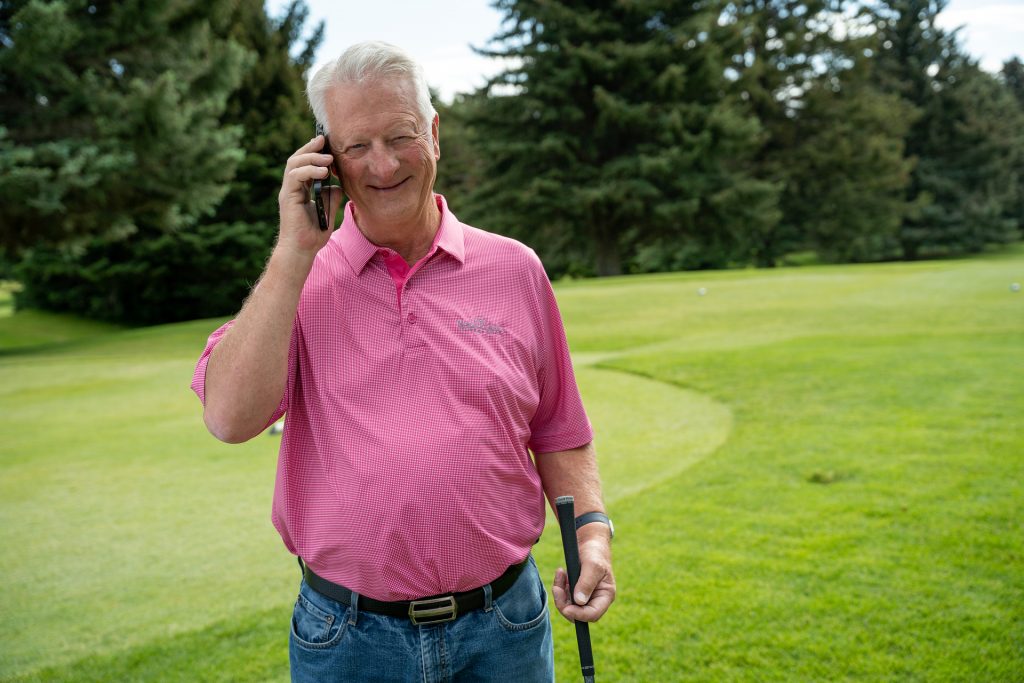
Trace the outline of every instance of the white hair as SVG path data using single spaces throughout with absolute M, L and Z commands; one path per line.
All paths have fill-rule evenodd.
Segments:
M 337 59 L 322 66 L 310 79 L 307 85 L 307 96 L 316 121 L 323 125 L 325 132 L 330 133 L 326 115 L 326 98 L 328 90 L 339 84 L 358 83 L 382 79 L 398 79 L 413 86 L 418 108 L 425 124 L 431 121 L 437 113 L 431 102 L 430 93 L 422 67 L 400 48 L 382 41 L 368 41 L 348 47 Z

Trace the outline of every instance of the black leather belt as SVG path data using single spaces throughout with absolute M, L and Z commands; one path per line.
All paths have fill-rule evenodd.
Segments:
M 481 587 L 470 591 L 434 596 L 418 600 L 386 602 L 372 599 L 359 594 L 358 609 L 398 617 L 407 617 L 415 624 L 435 624 L 454 620 L 457 616 L 484 606 L 484 589 Z M 347 606 L 351 605 L 353 591 L 317 575 L 307 565 L 303 565 L 303 573 L 306 583 L 315 590 L 325 596 Z M 511 566 L 497 579 L 490 584 L 492 600 L 506 592 L 515 582 L 528 562 L 528 558 L 522 562 Z

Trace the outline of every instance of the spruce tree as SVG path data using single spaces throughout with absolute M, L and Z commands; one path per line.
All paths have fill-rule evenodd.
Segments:
M 295 58 L 289 49 L 300 39 L 308 12 L 303 2 L 294 1 L 277 21 L 267 18 L 261 0 L 242 0 L 226 4 L 218 12 L 198 18 L 217 39 L 247 50 L 254 58 L 240 77 L 240 84 L 219 104 L 219 130 L 238 131 L 232 152 L 238 159 L 232 176 L 225 177 L 218 188 L 224 199 L 197 218 L 181 222 L 172 229 L 139 229 L 119 234 L 104 234 L 76 241 L 73 246 L 36 247 L 26 254 L 17 272 L 25 287 L 18 304 L 73 311 L 89 316 L 141 323 L 152 323 L 228 314 L 236 310 L 262 269 L 278 227 L 276 197 L 286 157 L 312 134 L 312 118 L 303 96 L 304 76 L 323 33 L 320 24 Z M 185 174 L 189 169 L 178 166 L 172 171 Z
M 1003 82 L 1019 104 L 1020 112 L 1024 113 L 1024 64 L 1019 58 L 1015 57 L 1004 63 L 1000 74 Z M 1018 157 L 1014 172 L 1016 178 L 1017 200 L 1015 204 L 1010 205 L 1007 211 L 1008 217 L 1016 221 L 1019 229 L 1024 229 L 1024 151 Z M 1024 125 L 1016 129 L 1016 145 L 1019 149 L 1024 150 Z
M 324 22 L 319 22 L 307 31 L 308 7 L 303 0 L 292 0 L 279 17 L 269 17 L 264 10 L 263 0 L 235 0 L 226 36 L 256 54 L 255 64 L 245 73 L 239 86 L 229 98 L 222 120 L 223 125 L 242 127 L 243 133 L 240 143 L 245 153 L 228 192 L 210 222 L 242 222 L 269 233 L 268 244 L 277 232 L 277 198 L 284 166 L 289 155 L 313 135 L 314 122 L 304 94 L 306 75 L 323 40 Z
M 904 220 L 899 237 L 904 258 L 911 259 L 978 252 L 988 245 L 1009 242 L 1019 237 L 1019 225 L 1008 208 L 1016 205 L 1019 188 L 1014 171 L 1022 152 L 1019 133 L 1022 123 L 1020 110 L 1007 89 L 983 70 L 959 46 L 955 33 L 948 33 L 936 26 L 935 20 L 946 4 L 945 0 L 893 0 L 878 13 L 879 54 L 875 71 L 880 85 L 915 108 L 920 116 L 906 136 L 906 154 L 917 161 L 908 189 L 908 199 L 916 209 Z
M 1000 72 L 1004 83 L 1022 106 L 1024 108 L 1024 64 L 1017 56 L 1005 62 Z
M 812 248 L 827 260 L 876 259 L 891 255 L 892 241 L 906 207 L 901 195 L 907 181 L 908 163 L 902 156 L 902 138 L 909 124 L 909 108 L 900 106 L 895 97 L 880 94 L 866 80 L 870 65 L 860 18 L 851 14 L 852 3 L 841 0 L 754 0 L 729 3 L 720 22 L 727 29 L 725 45 L 731 56 L 729 72 L 735 80 L 734 90 L 764 128 L 763 142 L 753 160 L 756 177 L 779 188 L 781 219 L 764 230 L 749 233 L 751 259 L 760 266 L 772 266 L 789 251 Z
M 0 221 L 0 242 L 12 250 L 47 244 L 79 244 L 90 236 L 123 236 L 137 232 L 164 233 L 193 223 L 219 202 L 242 155 L 237 145 L 242 130 L 219 124 L 229 94 L 237 86 L 248 58 L 244 48 L 216 35 L 215 26 L 227 18 L 227 0 L 130 2 L 14 0 L 0 4 Z
M 721 10 L 720 3 L 649 0 L 644 2 L 499 0 L 494 5 L 505 14 L 504 30 L 484 54 L 504 60 L 508 67 L 469 102 L 469 124 L 482 153 L 483 172 L 469 212 L 479 224 L 520 237 L 536 247 L 552 275 L 567 271 L 611 275 L 624 271 L 722 266 L 738 259 L 742 233 L 772 219 L 773 188 L 750 177 L 741 166 L 756 145 L 759 125 L 725 97 L 724 58 L 713 37 Z

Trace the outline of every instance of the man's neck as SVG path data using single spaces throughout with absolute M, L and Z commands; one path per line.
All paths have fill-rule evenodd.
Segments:
M 415 220 L 398 224 L 376 223 L 361 220 L 357 207 L 353 205 L 353 214 L 358 228 L 371 243 L 394 250 L 411 266 L 428 253 L 440 226 L 441 213 L 433 196 L 428 206 L 424 206 Z

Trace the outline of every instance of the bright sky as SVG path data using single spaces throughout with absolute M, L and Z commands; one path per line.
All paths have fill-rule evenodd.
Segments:
M 307 0 L 310 10 L 310 24 L 322 18 L 326 23 L 326 33 L 317 58 L 318 65 L 335 57 L 347 46 L 364 40 L 378 39 L 400 45 L 423 65 L 430 84 L 439 90 L 443 99 L 448 100 L 457 92 L 466 92 L 483 85 L 487 76 L 499 71 L 498 61 L 475 55 L 469 45 L 481 47 L 499 30 L 502 15 L 491 7 L 487 0 L 380 0 L 373 2 L 346 0 Z M 963 25 L 960 38 L 968 52 L 980 60 L 983 68 L 993 72 L 998 71 L 1006 59 L 1024 54 L 1024 0 L 951 0 L 939 18 L 939 25 L 948 30 Z M 280 15 L 288 0 L 267 0 L 268 11 L 274 16 Z

